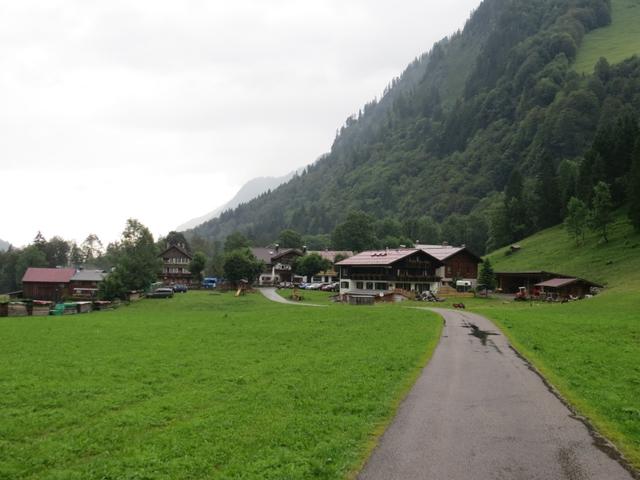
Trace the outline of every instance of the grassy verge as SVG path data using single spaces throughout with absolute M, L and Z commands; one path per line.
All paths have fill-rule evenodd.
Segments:
M 640 325 L 639 319 L 640 300 L 636 293 L 611 291 L 595 298 L 569 304 L 540 304 L 491 302 L 483 304 L 478 302 L 469 305 L 473 310 L 494 320 L 518 350 L 531 361 L 577 410 L 590 419 L 599 431 L 615 443 L 636 468 L 640 467 L 640 361 Z
M 235 298 L 232 294 L 214 295 L 204 292 L 191 292 L 166 300 L 146 300 L 116 311 L 57 318 L 12 318 L 0 320 L 0 464 L 0 479 L 184 478 L 258 478 L 263 479 L 344 478 L 362 463 L 435 346 L 442 326 L 439 317 L 426 312 L 389 307 L 363 308 L 344 306 L 302 310 L 270 302 L 258 294 Z
M 337 294 L 334 292 L 328 292 L 308 290 L 297 290 L 297 293 L 303 297 L 302 303 L 327 304 L 331 304 L 335 303 L 330 300 L 332 296 Z M 290 301 L 290 297 L 293 293 L 293 289 L 278 289 L 277 292 L 280 296 Z

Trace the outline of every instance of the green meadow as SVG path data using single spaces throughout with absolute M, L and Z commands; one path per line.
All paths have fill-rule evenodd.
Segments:
M 237 298 L 232 295 L 192 292 L 169 299 L 145 300 L 114 311 L 63 317 L 3 318 L 0 326 L 0 479 L 198 479 L 211 478 L 272 479 L 345 478 L 357 471 L 435 347 L 441 330 L 441 319 L 427 312 L 390 307 L 362 308 L 342 306 L 315 309 L 271 303 L 257 293 Z
M 578 52 L 574 67 L 579 73 L 592 73 L 595 65 L 601 56 L 606 58 L 610 64 L 618 63 L 636 54 L 640 54 L 640 0 L 611 0 L 612 10 L 612 21 L 610 25 L 590 32 L 585 36 Z
M 522 303 L 475 299 L 467 303 L 474 310 L 493 319 L 520 352 L 531 361 L 579 412 L 589 418 L 599 431 L 612 440 L 636 467 L 640 467 L 640 235 L 633 231 L 624 214 L 620 212 L 611 228 L 609 243 L 602 243 L 596 234 L 589 234 L 582 245 L 578 246 L 568 238 L 562 227 L 556 227 L 539 233 L 520 242 L 521 251 L 511 255 L 506 254 L 506 248 L 489 255 L 496 271 L 543 270 L 583 277 L 607 285 L 603 293 L 593 298 L 567 304 Z

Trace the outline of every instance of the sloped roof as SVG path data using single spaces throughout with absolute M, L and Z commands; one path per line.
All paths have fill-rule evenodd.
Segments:
M 277 251 L 275 248 L 252 247 L 250 250 L 253 254 L 258 260 L 262 260 L 266 264 L 271 264 L 275 260 L 289 253 L 293 252 L 299 255 L 303 253 L 296 249 L 289 248 L 285 249 L 281 249 Z
M 77 271 L 73 268 L 41 268 L 29 267 L 22 278 L 22 282 L 53 283 L 68 283 Z
M 94 282 L 98 282 L 103 281 L 106 276 L 105 272 L 101 270 L 80 270 L 75 273 L 71 279 L 71 281 L 79 281 Z
M 472 252 L 465 246 L 437 245 L 415 245 L 415 248 L 421 249 L 423 251 L 438 259 L 439 260 L 443 261 L 463 251 L 465 251 L 472 256 L 482 263 L 483 261 L 480 257 L 476 255 Z
M 161 257 L 173 249 L 177 250 L 178 251 L 182 254 L 191 259 L 193 258 L 191 254 L 189 253 L 184 249 L 177 245 L 172 245 L 167 248 L 161 253 L 157 256 Z
M 586 284 L 590 286 L 602 288 L 602 286 L 587 280 L 582 279 L 578 278 L 554 278 L 547 281 L 541 282 L 535 285 L 539 287 L 560 288 L 577 282 L 581 282 Z
M 365 251 L 337 263 L 336 266 L 363 266 L 367 265 L 376 266 L 382 266 L 391 265 L 396 262 L 412 255 L 418 252 L 422 252 L 431 257 L 439 263 L 440 261 L 428 253 L 416 248 L 406 249 L 394 249 L 374 251 Z

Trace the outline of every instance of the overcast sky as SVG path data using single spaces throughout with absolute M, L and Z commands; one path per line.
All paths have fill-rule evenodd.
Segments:
M 0 0 L 0 200 L 2 207 L 0 237 L 18 246 L 29 243 L 40 229 L 47 238 L 56 235 L 81 241 L 90 233 L 97 233 L 105 244 L 118 238 L 128 217 L 138 218 L 157 236 L 226 202 L 246 181 L 257 176 L 280 175 L 310 163 L 329 149 L 338 126 L 367 102 L 379 96 L 388 82 L 436 41 L 462 27 L 479 0 L 409 0 L 402 2 L 371 0 L 262 1 L 256 0 L 126 0 Z

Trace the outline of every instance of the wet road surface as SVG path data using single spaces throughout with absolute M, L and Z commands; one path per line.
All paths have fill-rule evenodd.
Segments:
M 358 478 L 362 480 L 532 480 L 630 480 L 632 475 L 596 445 L 589 431 L 549 389 L 538 375 L 510 348 L 507 340 L 488 319 L 472 313 L 433 309 L 444 317 L 446 323 L 441 340 L 431 360 L 406 399 Z

